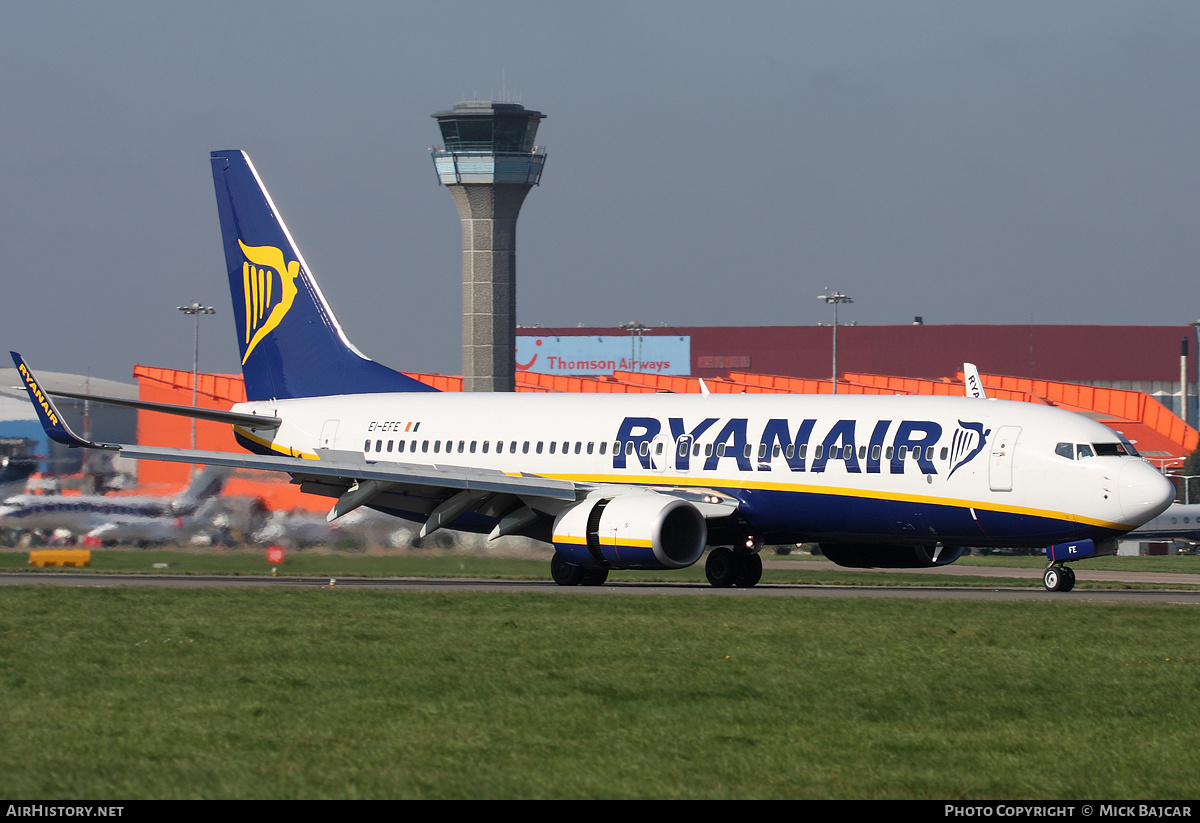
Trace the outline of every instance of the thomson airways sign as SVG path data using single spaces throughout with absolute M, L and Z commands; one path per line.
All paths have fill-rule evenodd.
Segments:
M 520 371 L 559 375 L 581 376 L 611 374 L 617 371 L 628 371 L 670 375 L 686 375 L 690 373 L 690 336 L 645 336 L 639 337 L 615 336 L 517 336 L 516 368 Z

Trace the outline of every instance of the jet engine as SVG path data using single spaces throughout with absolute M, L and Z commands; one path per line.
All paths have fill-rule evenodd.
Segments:
M 692 565 L 702 556 L 707 540 L 707 525 L 704 517 L 694 505 L 682 499 L 651 491 L 629 491 L 610 496 L 590 497 L 566 509 L 557 516 L 553 525 L 553 543 L 558 554 L 570 564 L 586 568 L 651 569 L 677 569 Z
M 945 547 L 925 546 L 832 544 L 820 543 L 821 553 L 831 561 L 841 566 L 855 568 L 928 568 L 947 565 L 959 559 L 965 551 L 965 547 Z

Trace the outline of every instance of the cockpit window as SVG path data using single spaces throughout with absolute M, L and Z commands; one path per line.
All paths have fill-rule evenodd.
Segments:
M 1135 457 L 1140 457 L 1139 453 L 1131 441 L 1126 438 L 1121 432 L 1116 432 L 1125 449 L 1127 455 Z
M 1074 444 L 1066 442 L 1061 442 L 1056 445 L 1055 454 L 1069 459 L 1083 459 L 1095 456 L 1139 456 L 1136 450 L 1130 442 L 1122 437 L 1122 442 L 1083 444 Z

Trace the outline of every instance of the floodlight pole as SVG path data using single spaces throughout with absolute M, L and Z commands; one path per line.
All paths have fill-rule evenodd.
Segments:
M 837 394 L 838 369 L 837 364 L 838 304 L 843 303 L 854 303 L 851 297 L 836 291 L 830 294 L 819 295 L 819 299 L 833 305 L 834 311 L 834 317 L 832 339 L 832 370 L 833 386 L 832 393 Z
M 640 372 L 642 334 L 649 328 L 636 321 L 619 324 L 619 328 L 624 329 L 629 331 L 631 335 L 631 371 Z M 635 347 L 635 340 L 637 344 Z
M 202 314 L 210 315 L 215 313 L 215 308 L 202 305 L 194 300 L 190 306 L 178 306 L 177 309 L 187 315 L 193 316 L 195 320 L 195 332 L 194 355 L 192 406 L 196 409 L 198 402 L 198 397 L 197 393 L 198 385 L 199 330 L 199 319 Z M 191 432 L 191 448 L 195 451 L 197 444 L 196 420 L 193 416 Z

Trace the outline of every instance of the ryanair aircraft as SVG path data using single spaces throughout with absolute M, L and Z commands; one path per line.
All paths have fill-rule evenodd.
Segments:
M 70 431 L 19 355 L 13 355 L 49 436 L 70 445 L 119 450 L 124 456 L 287 472 L 303 491 L 333 498 L 330 521 L 362 506 L 422 523 L 422 537 L 440 528 L 537 538 L 553 545 L 552 578 L 561 585 L 601 585 L 611 569 L 677 569 L 694 565 L 709 548 L 705 569 L 712 586 L 754 586 L 761 577 L 761 545 L 819 541 L 824 556 L 847 567 L 926 567 L 953 563 L 969 546 L 1051 547 L 1044 584 L 1052 590 L 1069 591 L 1075 578 L 1064 562 L 1116 551 L 1116 538 L 1163 512 L 1173 498 L 1173 486 L 1114 431 L 1086 417 L 1044 406 L 974 397 L 620 394 L 446 394 L 366 358 L 348 341 L 248 157 L 242 151 L 221 151 L 211 159 L 248 401 L 225 413 L 123 400 L 124 405 L 224 421 L 249 455 L 86 442 Z

